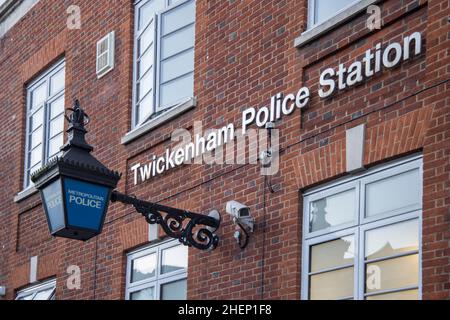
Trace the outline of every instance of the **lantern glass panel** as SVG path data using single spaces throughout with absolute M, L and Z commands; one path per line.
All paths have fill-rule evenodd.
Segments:
M 95 184 L 68 178 L 64 178 L 64 191 L 65 203 L 67 212 L 68 224 L 71 228 L 79 228 L 100 231 L 104 215 L 106 211 L 109 199 L 110 188 Z
M 61 181 L 58 179 L 47 186 L 42 190 L 42 194 L 45 205 L 46 210 L 51 231 L 53 233 L 65 227 L 64 211 L 62 197 Z

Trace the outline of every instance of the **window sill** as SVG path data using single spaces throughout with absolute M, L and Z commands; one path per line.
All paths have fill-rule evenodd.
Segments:
M 39 191 L 34 187 L 36 186 L 30 186 L 32 187 L 28 187 L 20 192 L 15 196 L 14 197 L 14 202 L 17 203 L 37 193 Z
M 341 12 L 329 19 L 323 22 L 304 32 L 298 37 L 294 41 L 294 47 L 299 48 L 311 42 L 317 38 L 333 29 L 342 24 L 353 17 L 357 14 L 364 10 L 369 6 L 377 3 L 382 0 L 361 0 L 349 8 Z
M 147 133 L 166 122 L 172 119 L 193 108 L 196 106 L 196 98 L 190 98 L 189 100 L 177 106 L 155 118 L 128 132 L 121 140 L 121 144 L 127 144 Z

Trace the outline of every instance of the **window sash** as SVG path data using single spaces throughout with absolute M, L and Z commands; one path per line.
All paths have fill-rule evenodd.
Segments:
M 17 293 L 15 300 L 18 300 L 24 297 L 29 296 L 31 295 L 31 299 L 28 300 L 34 300 L 35 297 L 38 293 L 43 292 L 47 290 L 52 289 L 51 293 L 48 296 L 48 300 L 54 300 L 55 296 L 56 286 L 56 281 L 57 280 L 54 279 L 47 281 L 31 287 L 22 290 Z
M 167 283 L 173 282 L 178 280 L 187 279 L 187 269 L 182 269 L 163 274 L 161 271 L 162 263 L 162 252 L 167 249 L 178 246 L 183 246 L 177 240 L 170 240 L 132 252 L 127 255 L 126 289 L 125 298 L 127 300 L 131 299 L 131 294 L 138 291 L 155 286 L 154 296 L 156 300 L 160 300 L 161 286 Z M 147 256 L 152 254 L 156 254 L 156 262 L 155 276 L 150 278 L 144 279 L 131 283 L 132 261 L 139 258 Z
M 193 2 L 195 7 L 195 0 L 181 0 L 175 1 L 165 0 L 164 3 L 165 8 L 156 12 L 153 18 L 139 30 L 140 19 L 139 10 L 149 2 L 147 1 L 137 1 L 135 5 L 135 17 L 134 26 L 135 24 L 133 75 L 133 92 L 132 115 L 132 128 L 136 128 L 143 124 L 154 114 L 165 110 L 171 108 L 184 102 L 193 95 L 172 101 L 167 105 L 163 105 L 161 101 L 162 91 L 163 86 L 170 82 L 174 83 L 178 80 L 181 81 L 185 76 L 185 81 L 191 82 L 193 92 L 193 80 L 189 81 L 188 77 L 193 78 L 194 69 L 188 71 L 166 82 L 161 81 L 162 77 L 161 71 L 163 62 L 172 57 L 176 56 L 194 49 L 194 45 L 177 52 L 169 57 L 162 58 L 161 50 L 162 48 L 162 39 L 167 36 L 174 33 L 188 28 L 194 25 L 194 38 L 195 36 L 195 20 L 173 31 L 169 34 L 163 35 L 161 25 L 164 15 L 169 13 Z M 139 91 L 140 85 L 140 81 L 146 75 L 140 74 L 139 65 L 140 59 L 145 53 L 143 52 L 141 56 L 139 52 L 139 40 L 147 29 L 153 23 L 153 41 L 151 47 L 146 50 L 152 50 L 153 57 L 152 62 L 152 67 L 147 71 L 152 73 L 147 81 L 151 81 L 150 90 L 141 96 Z
M 304 204 L 308 204 L 304 209 L 304 211 L 308 217 L 307 221 L 304 222 L 303 232 L 308 238 L 317 236 L 331 232 L 351 227 L 359 224 L 359 204 L 360 184 L 356 181 L 351 181 L 351 182 L 340 184 L 327 190 L 324 190 L 316 193 L 309 196 L 305 196 Z M 337 194 L 351 190 L 355 190 L 355 200 L 354 204 L 353 221 L 346 222 L 340 225 L 332 226 L 328 228 L 315 231 L 309 231 L 310 221 L 310 204 L 318 200 Z
M 376 216 L 366 219 L 364 210 L 365 195 L 362 190 L 366 183 L 381 180 L 388 176 L 404 173 L 415 169 L 419 169 L 419 183 L 423 183 L 422 156 L 414 156 L 407 159 L 386 165 L 377 167 L 358 177 L 343 179 L 334 183 L 306 192 L 304 198 L 303 238 L 302 271 L 302 299 L 309 299 L 309 279 L 311 274 L 319 274 L 333 269 L 340 270 L 343 266 L 315 272 L 310 272 L 310 255 L 312 246 L 334 240 L 351 235 L 355 235 L 355 243 L 354 282 L 355 286 L 354 293 L 354 299 L 364 299 L 365 297 L 378 295 L 384 293 L 392 293 L 414 289 L 418 290 L 420 300 L 422 291 L 421 268 L 422 244 L 421 232 L 422 224 L 422 184 L 420 184 L 419 204 L 401 211 L 395 210 L 387 214 Z M 331 229 L 325 232 L 315 233 L 309 233 L 309 209 L 311 201 L 340 192 L 355 183 L 360 184 L 361 191 L 358 200 L 358 224 Z M 386 290 L 381 290 L 374 293 L 365 293 L 366 273 L 366 264 L 379 260 L 384 260 L 396 257 L 408 256 L 413 254 L 418 254 L 419 260 L 419 273 L 417 286 L 411 286 Z M 418 220 L 418 250 L 412 250 L 376 259 L 365 260 L 366 232 L 412 220 Z
M 317 2 L 321 0 L 308 0 L 308 23 L 307 21 L 308 26 L 308 30 L 313 28 L 318 25 L 324 23 L 340 13 L 348 9 L 357 3 L 362 0 L 355 0 L 340 9 L 333 14 L 333 15 L 321 22 L 317 22 Z
M 51 82 L 53 77 L 60 72 L 65 73 L 65 60 L 62 59 L 55 64 L 49 69 L 43 73 L 40 77 L 27 86 L 26 119 L 26 138 L 24 176 L 23 187 L 27 188 L 32 185 L 30 178 L 31 172 L 46 164 L 50 158 L 48 154 L 50 138 L 49 136 L 50 128 L 50 104 L 60 98 L 64 99 L 65 89 L 65 85 L 61 87 L 58 91 L 52 92 Z M 38 165 L 31 165 L 31 152 L 33 148 L 32 143 L 33 134 L 39 127 L 33 129 L 31 121 L 33 116 L 42 110 L 43 113 L 42 118 L 42 123 L 38 129 L 42 128 L 42 135 L 40 143 L 42 150 Z M 42 85 L 46 85 L 45 98 L 43 102 L 35 106 L 32 100 L 32 95 L 33 91 Z M 64 111 L 58 114 L 58 116 L 62 115 Z M 63 135 L 64 128 L 61 133 Z

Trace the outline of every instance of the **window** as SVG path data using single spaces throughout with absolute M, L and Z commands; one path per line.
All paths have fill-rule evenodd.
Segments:
M 310 29 L 315 26 L 322 23 L 336 15 L 338 13 L 348 8 L 352 5 L 356 3 L 361 0 L 341 0 L 337 1 L 323 0 L 309 0 L 308 8 L 308 28 Z
M 63 144 L 64 114 L 65 67 L 64 61 L 60 61 L 27 87 L 27 139 L 25 161 L 26 159 L 24 186 L 26 188 L 31 184 L 30 177 L 33 172 L 40 168 L 60 153 L 60 148 Z
M 187 276 L 188 248 L 177 241 L 172 240 L 164 243 L 146 248 L 129 254 L 127 260 L 126 300 L 185 300 L 187 289 Z
M 137 2 L 135 6 L 135 27 L 133 105 L 133 126 L 137 127 L 151 118 L 188 100 L 193 97 L 194 55 L 195 15 L 195 0 L 143 0 Z
M 420 299 L 420 246 L 422 198 L 422 158 L 416 157 L 399 162 L 371 170 L 359 176 L 305 193 L 304 204 L 303 257 L 302 298 L 307 299 L 366 299 L 370 300 L 389 299 Z
M 53 279 L 26 289 L 19 291 L 16 297 L 16 300 L 55 300 L 56 283 L 56 279 Z

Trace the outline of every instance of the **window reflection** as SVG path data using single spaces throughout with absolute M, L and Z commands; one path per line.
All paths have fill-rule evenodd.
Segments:
M 134 292 L 130 294 L 130 299 L 133 300 L 154 300 L 154 287 L 150 287 L 139 291 Z
M 355 249 L 355 245 L 354 236 L 349 236 L 317 245 L 311 246 L 311 268 L 310 272 L 315 272 L 335 267 L 348 265 L 353 263 Z
M 135 282 L 138 281 L 155 276 L 156 264 L 156 256 L 157 255 L 154 254 L 150 255 L 135 259 L 132 264 L 133 265 L 131 277 L 131 282 Z
M 367 264 L 366 269 L 366 292 L 368 293 L 383 290 L 388 290 L 399 289 L 418 285 L 419 263 L 418 254 L 416 254 L 397 258 L 389 259 Z
M 176 281 L 169 283 L 163 284 L 161 287 L 161 299 L 164 300 L 184 300 L 186 299 L 187 287 L 187 280 L 185 279 L 181 279 L 183 280 Z
M 346 298 L 353 296 L 354 280 L 354 267 L 349 267 L 351 268 L 346 268 L 329 272 L 314 275 L 310 277 L 310 299 L 315 300 L 341 299 Z
M 400 213 L 409 211 L 420 203 L 420 173 L 418 169 L 396 175 L 370 183 L 366 185 L 366 217 L 369 217 L 390 212 L 401 210 Z
M 186 246 L 177 246 L 164 250 L 162 254 L 162 264 L 161 273 L 167 273 L 187 268 L 188 256 L 188 251 Z
M 418 251 L 418 238 L 419 234 L 418 223 L 418 219 L 392 225 L 377 229 L 371 230 L 366 233 L 366 250 L 365 257 L 369 260 L 378 258 L 387 257 L 405 252 Z
M 354 219 L 355 205 L 355 190 L 353 189 L 318 200 L 311 203 L 310 222 L 309 228 L 310 232 L 326 229 L 330 227 L 340 225 L 344 223 L 352 221 Z

